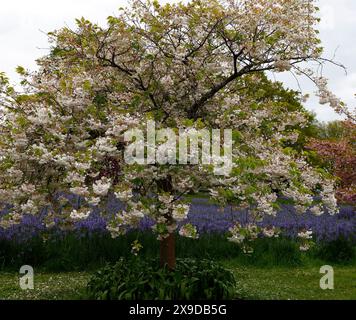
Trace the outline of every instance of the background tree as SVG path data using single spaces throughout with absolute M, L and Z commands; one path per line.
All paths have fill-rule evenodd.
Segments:
M 104 215 L 108 197 L 114 196 L 125 204 L 125 209 L 109 217 L 108 230 L 115 236 L 124 233 L 128 226 L 136 225 L 145 215 L 155 220 L 154 231 L 161 242 L 161 264 L 175 267 L 174 234 L 178 223 L 186 218 L 190 207 L 182 196 L 203 189 L 209 189 L 213 199 L 223 206 L 227 204 L 248 208 L 254 222 L 277 213 L 279 199 L 277 191 L 290 200 L 301 214 L 309 208 L 316 214 L 322 214 L 327 206 L 332 214 L 337 211 L 332 182 L 326 173 L 312 168 L 296 150 L 285 145 L 298 139 L 297 129 L 309 122 L 304 111 L 279 101 L 280 97 L 263 91 L 267 81 L 260 73 L 268 70 L 279 72 L 288 71 L 295 72 L 297 77 L 304 74 L 316 83 L 321 103 L 328 103 L 338 112 L 350 115 L 344 105 L 327 88 L 327 81 L 311 70 L 301 67 L 307 62 L 325 63 L 317 34 L 314 2 L 305 0 L 193 1 L 187 4 L 167 4 L 162 6 L 156 1 L 136 1 L 116 17 L 108 17 L 108 27 L 102 28 L 84 19 L 77 20 L 77 30 L 64 28 L 49 34 L 52 47 L 50 54 L 38 60 L 39 71 L 31 73 L 19 67 L 18 71 L 23 77 L 23 92 L 16 92 L 1 75 L 1 103 L 4 110 L 0 126 L 0 200 L 13 204 L 9 214 L 2 219 L 2 226 L 6 227 L 19 222 L 24 213 L 37 214 L 42 206 L 49 206 L 47 221 L 49 227 L 57 216 L 61 216 L 64 225 L 88 217 L 92 206 L 100 206 Z M 216 176 L 212 165 L 144 164 L 127 164 L 122 153 L 125 149 L 124 132 L 131 128 L 145 130 L 147 120 L 154 120 L 157 128 L 191 129 L 233 129 L 233 167 L 230 175 Z M 239 227 L 233 229 L 230 239 L 249 251 L 245 241 L 247 232 L 253 239 L 259 231 L 253 224 L 244 229 Z M 72 210 L 65 196 L 68 192 L 82 196 L 81 210 Z M 178 233 L 193 238 L 198 236 L 194 226 L 184 223 Z M 315 200 L 314 194 L 319 194 L 321 200 Z
M 337 198 L 342 202 L 345 202 L 355 204 L 356 200 L 356 187 L 355 183 L 356 179 L 356 140 L 356 124 L 349 121 L 336 121 L 325 124 L 319 124 L 318 138 L 312 138 L 307 147 L 310 149 L 315 151 L 318 156 L 318 162 L 339 178 L 338 188 L 336 194 Z

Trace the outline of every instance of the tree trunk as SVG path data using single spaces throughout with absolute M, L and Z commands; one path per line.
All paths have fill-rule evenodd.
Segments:
M 176 265 L 175 246 L 175 235 L 174 233 L 170 233 L 168 237 L 160 241 L 160 263 L 161 267 L 167 266 L 169 270 L 174 270 Z

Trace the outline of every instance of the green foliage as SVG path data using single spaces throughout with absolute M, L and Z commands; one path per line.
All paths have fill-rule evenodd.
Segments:
M 319 258 L 332 263 L 349 263 L 354 260 L 356 255 L 355 253 L 355 249 L 351 242 L 347 239 L 340 237 L 338 239 L 321 244 L 316 251 L 316 256 Z
M 88 284 L 88 293 L 90 298 L 102 300 L 168 300 L 197 299 L 212 300 L 229 299 L 234 297 L 235 289 L 235 280 L 233 274 L 229 271 L 225 269 L 218 263 L 208 260 L 179 259 L 175 270 L 171 271 L 166 268 L 160 268 L 158 260 L 144 260 L 136 258 L 132 259 L 120 259 L 115 265 L 108 265 L 94 274 Z
M 284 238 L 272 238 L 270 239 L 258 239 L 254 244 L 254 253 L 250 255 L 240 255 L 239 260 L 244 264 L 258 266 L 267 266 L 271 267 L 276 266 L 286 266 L 293 267 L 302 265 L 302 255 L 295 240 Z
M 107 263 L 113 263 L 122 257 L 132 257 L 131 245 L 137 238 L 144 247 L 140 251 L 140 256 L 150 259 L 156 257 L 159 250 L 159 243 L 154 235 L 148 232 L 131 232 L 126 235 L 113 239 L 107 234 L 102 234 L 98 233 L 77 235 L 70 233 L 64 236 L 58 236 L 51 234 L 43 234 L 42 237 L 34 237 L 26 242 L 26 246 L 15 241 L 6 240 L 0 241 L 0 269 L 16 270 L 23 265 L 23 260 L 27 263 L 48 271 L 65 271 L 92 270 L 101 267 Z M 202 235 L 198 240 L 181 237 L 177 238 L 176 251 L 179 257 L 209 258 L 213 257 L 218 259 L 235 257 L 241 253 L 235 244 L 228 242 L 224 235 L 216 234 L 210 234 L 208 235 Z
M 34 237 L 25 244 L 9 240 L 0 240 L 0 270 L 18 270 L 25 262 L 42 270 L 53 272 L 63 271 L 67 272 L 72 271 L 95 270 L 103 266 L 107 263 L 114 263 L 122 257 L 127 258 L 132 257 L 132 244 L 137 238 L 143 246 L 139 254 L 140 258 L 149 259 L 156 258 L 159 251 L 159 243 L 154 235 L 148 232 L 130 232 L 129 234 L 113 239 L 108 234 L 95 234 L 81 235 L 69 234 L 65 236 L 43 235 L 43 238 Z M 303 265 L 304 261 L 295 241 L 284 237 L 276 238 L 264 238 L 258 239 L 253 243 L 254 253 L 250 255 L 245 255 L 237 245 L 226 240 L 226 235 L 210 233 L 212 234 L 201 234 L 198 240 L 180 237 L 176 238 L 176 250 L 177 256 L 183 258 L 229 260 L 235 260 L 244 265 L 264 267 L 285 266 L 289 267 Z M 346 240 L 333 245 L 329 244 L 317 243 L 315 248 L 311 252 L 306 254 L 308 259 L 322 261 L 324 264 L 336 257 L 339 262 L 346 260 L 340 256 L 348 257 L 345 252 L 350 252 L 350 248 L 354 248 L 352 242 Z
M 317 131 L 315 136 L 314 137 L 316 138 L 323 139 L 340 140 L 346 136 L 347 136 L 347 131 L 348 129 L 344 126 L 342 121 L 337 121 L 336 119 L 336 121 L 317 123 L 316 125 Z
M 4 94 L 10 96 L 14 93 L 14 88 L 11 86 L 10 85 L 9 79 L 5 73 L 0 71 L 0 94 Z
M 26 71 L 24 67 L 20 66 L 17 66 L 16 69 L 16 71 L 19 75 L 24 76 L 26 75 Z

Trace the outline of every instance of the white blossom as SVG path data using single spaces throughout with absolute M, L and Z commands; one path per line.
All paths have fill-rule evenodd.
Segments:
M 80 210 L 72 210 L 72 212 L 70 214 L 70 218 L 74 220 L 84 220 L 88 218 L 90 214 L 90 211 Z
M 179 204 L 173 208 L 173 212 L 172 213 L 173 219 L 175 219 L 177 221 L 182 221 L 186 219 L 188 215 L 189 209 L 189 205 L 181 204 Z
M 111 180 L 105 177 L 104 177 L 99 180 L 96 181 L 93 185 L 93 190 L 96 195 L 101 196 L 105 196 L 107 195 L 109 190 L 111 187 Z

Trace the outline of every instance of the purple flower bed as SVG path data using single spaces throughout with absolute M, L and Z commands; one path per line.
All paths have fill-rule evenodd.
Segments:
M 281 228 L 285 235 L 293 238 L 297 236 L 298 231 L 304 228 L 308 229 L 312 229 L 318 241 L 330 241 L 342 236 L 356 242 L 356 214 L 355 209 L 351 206 L 341 206 L 339 214 L 333 216 L 326 214 L 319 216 L 308 213 L 301 215 L 297 214 L 292 206 L 288 205 L 284 205 L 276 217 L 267 217 L 258 225 L 263 226 L 273 226 Z M 198 227 L 199 233 L 225 232 L 237 222 L 244 224 L 249 223 L 248 215 L 246 210 L 240 210 L 236 211 L 229 207 L 222 212 L 220 212 L 218 207 L 214 205 L 210 205 L 200 200 L 194 201 L 189 216 L 189 221 Z
M 284 205 L 276 217 L 266 217 L 263 222 L 259 223 L 262 226 L 274 226 L 283 229 L 285 236 L 295 237 L 298 231 L 303 228 L 312 229 L 318 241 L 330 241 L 342 236 L 356 242 L 356 215 L 355 208 L 351 206 L 342 206 L 338 215 L 331 216 L 327 214 L 318 217 L 308 213 L 301 215 L 297 215 L 292 207 L 288 205 Z M 196 225 L 200 234 L 209 233 L 224 233 L 237 222 L 244 224 L 250 222 L 247 218 L 247 212 L 244 210 L 234 210 L 230 207 L 225 208 L 223 212 L 215 205 L 209 204 L 207 200 L 203 199 L 195 199 L 191 207 L 188 217 L 188 222 Z M 45 208 L 39 216 L 25 216 L 21 224 L 12 227 L 6 230 L 0 228 L 0 239 L 13 239 L 25 241 L 46 230 L 42 220 L 46 214 Z M 75 224 L 74 229 L 78 234 L 95 233 L 106 233 L 106 223 L 97 209 L 93 209 L 93 211 L 89 218 Z M 153 223 L 150 219 L 146 218 L 141 222 L 139 229 L 144 231 L 150 229 Z M 113 213 L 123 206 L 117 202 L 110 202 L 108 206 L 108 211 Z M 54 227 L 54 231 L 64 235 L 66 233 Z

